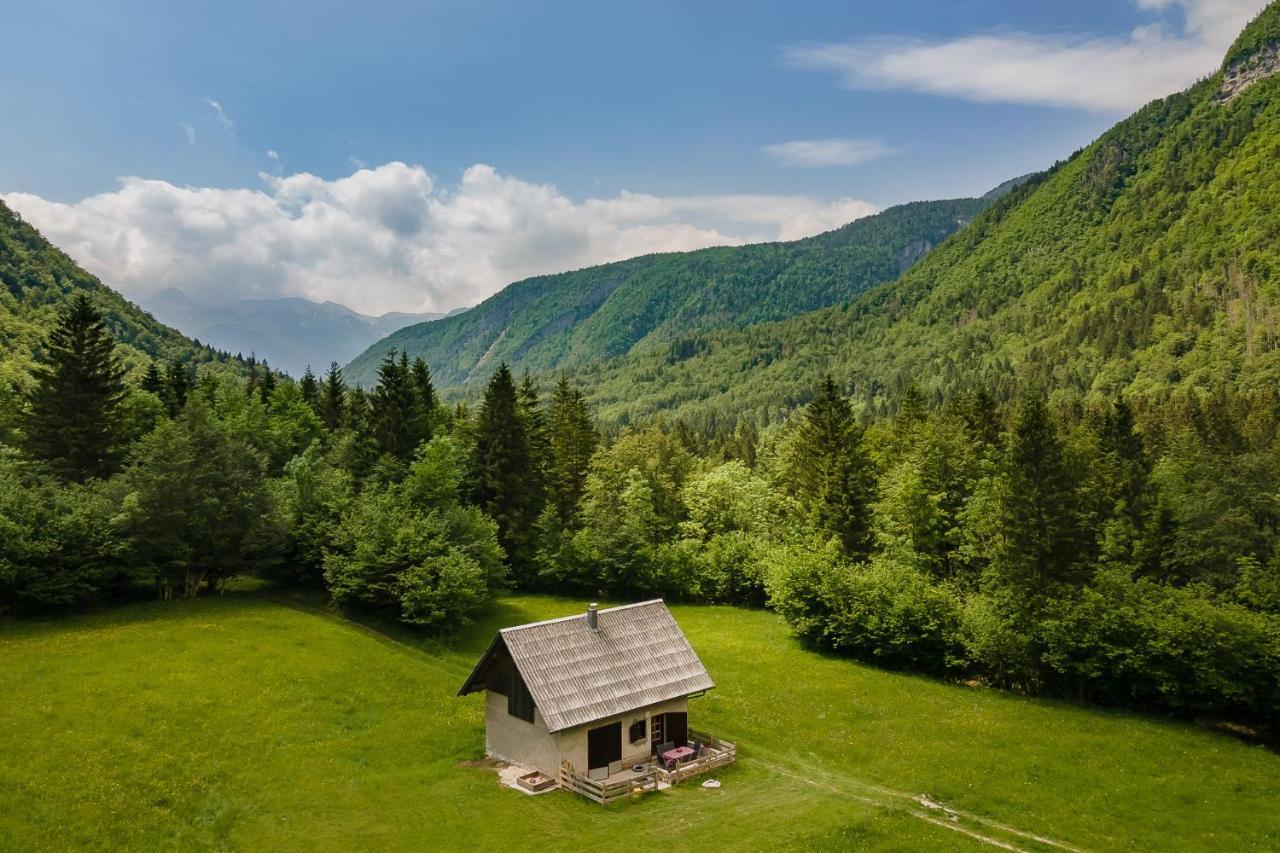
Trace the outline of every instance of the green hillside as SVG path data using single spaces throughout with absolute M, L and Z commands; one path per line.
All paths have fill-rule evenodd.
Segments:
M 1162 395 L 1181 388 L 1273 388 L 1280 379 L 1280 112 L 1279 6 L 1274 4 L 1241 36 L 1219 73 L 1183 92 L 1149 104 L 1064 163 L 1013 191 L 900 278 L 847 303 L 786 320 L 634 349 L 627 357 L 575 370 L 605 420 L 626 423 L 660 410 L 703 421 L 741 416 L 772 420 L 804 400 L 827 371 L 858 399 L 880 408 L 914 377 L 930 403 L 977 383 L 1006 396 L 1019 384 L 1098 394 Z
M 88 292 L 121 346 L 120 353 L 127 366 L 138 367 L 150 356 L 198 363 L 223 359 L 220 355 L 162 324 L 78 266 L 71 258 L 50 243 L 0 200 L 0 320 L 0 383 L 25 384 L 34 355 L 64 304 L 76 292 Z
M 1265 850 L 1280 844 L 1275 818 L 1280 769 L 1272 753 L 1193 726 L 1019 697 L 882 671 L 803 649 L 773 613 L 724 607 L 672 608 L 718 685 L 690 708 L 696 724 L 737 741 L 741 756 L 716 792 L 692 784 L 605 808 L 561 791 L 533 799 L 498 787 L 493 770 L 477 765 L 483 750 L 483 699 L 454 694 L 497 627 L 577 612 L 582 602 L 529 596 L 502 600 L 474 627 L 445 646 L 387 637 L 308 606 L 235 590 L 223 598 L 141 605 L 50 623 L 0 623 L 0 692 L 0 849 L 354 850 L 578 849 L 615 850 L 992 850 L 977 835 L 1017 850 Z M 912 799 L 920 794 L 959 812 L 952 820 Z
M 577 367 L 624 354 L 641 344 L 661 346 L 696 333 L 783 318 L 846 301 L 875 284 L 894 278 L 991 203 L 985 198 L 913 203 L 893 208 L 819 236 L 792 242 L 716 248 L 684 253 L 653 255 L 561 274 L 536 277 L 516 283 L 462 315 L 404 328 L 370 347 L 348 366 L 348 376 L 357 383 L 371 384 L 378 362 L 392 349 L 426 358 L 442 387 L 460 386 L 483 381 L 502 359 L 534 371 Z M 685 339 L 681 345 L 696 351 L 698 343 Z

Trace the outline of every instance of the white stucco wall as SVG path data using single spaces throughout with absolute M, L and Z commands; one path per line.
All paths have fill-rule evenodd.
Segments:
M 587 773 L 588 730 L 621 721 L 622 759 L 624 766 L 646 760 L 651 756 L 649 738 L 652 731 L 652 716 L 669 712 L 688 712 L 688 699 L 682 697 L 642 709 L 599 720 L 587 725 L 565 730 L 558 733 L 559 739 L 558 749 L 562 758 L 570 762 L 577 772 L 583 775 Z M 646 738 L 644 742 L 632 744 L 628 741 L 628 731 L 631 723 L 642 717 L 646 719 Z M 501 709 L 505 712 L 505 698 Z
M 549 733 L 540 712 L 535 707 L 533 723 L 508 714 L 506 696 L 490 690 L 486 692 L 486 754 L 494 758 L 536 769 L 554 778 L 558 778 L 560 759 L 559 735 Z

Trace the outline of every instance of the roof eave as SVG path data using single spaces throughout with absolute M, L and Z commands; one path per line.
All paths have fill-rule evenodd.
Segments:
M 477 684 L 478 678 L 485 668 L 502 640 L 502 636 L 499 631 L 494 637 L 476 664 L 468 677 L 456 695 L 463 696 L 485 689 L 485 684 L 482 680 Z
M 553 734 L 559 732 L 581 727 L 589 726 L 599 722 L 613 717 L 630 714 L 654 705 L 682 698 L 689 698 L 702 695 L 715 687 L 714 683 L 708 687 L 686 693 L 681 693 L 662 699 L 658 699 L 632 708 L 610 713 L 597 718 L 577 723 L 561 725 L 552 728 L 548 721 L 548 732 Z

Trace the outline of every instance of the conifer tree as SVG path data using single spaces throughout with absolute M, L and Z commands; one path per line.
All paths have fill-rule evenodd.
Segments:
M 411 383 L 415 396 L 413 417 L 411 423 L 416 442 L 415 446 L 430 440 L 434 431 L 437 403 L 437 399 L 430 370 L 425 360 L 420 357 L 414 361 L 410 370 Z
M 319 391 L 319 384 L 310 366 L 308 364 L 303 375 L 299 381 L 299 390 L 305 402 L 314 408 L 318 405 Z
M 410 366 L 406 356 L 403 352 L 398 359 L 393 351 L 381 363 L 378 373 L 378 384 L 370 399 L 374 438 L 381 452 L 407 463 L 421 443 L 429 439 L 431 432 L 430 411 L 426 408 L 418 376 Z M 429 373 L 425 378 L 429 386 Z
M 499 540 L 507 555 L 512 577 L 518 584 L 528 584 L 532 576 L 536 521 L 540 511 L 531 479 L 531 451 L 516 387 L 509 369 L 504 361 L 497 369 L 488 384 L 479 412 L 467 483 L 472 502 L 497 522 Z
M 808 504 L 811 521 L 818 529 L 838 538 L 845 553 L 850 559 L 860 559 L 868 555 L 871 547 L 871 504 L 873 496 L 874 479 L 870 461 L 861 445 L 861 434 L 848 401 L 840 394 L 833 380 L 828 376 L 805 412 L 798 433 L 794 468 L 798 495 Z
M 1100 442 L 1104 465 L 1108 468 L 1112 500 L 1123 500 L 1131 513 L 1131 520 L 1138 524 L 1146 507 L 1145 496 L 1149 467 L 1141 436 L 1137 433 L 1132 410 L 1122 398 L 1116 402 L 1104 416 L 1101 429 Z
M 154 394 L 162 400 L 166 398 L 168 387 L 157 361 L 153 360 L 148 363 L 147 370 L 141 383 L 141 388 L 145 391 Z
M 265 359 L 262 363 L 263 375 L 258 387 L 259 396 L 262 402 L 269 405 L 270 398 L 276 387 L 276 378 Z
M 1003 485 L 997 506 L 998 539 L 992 565 L 1003 584 L 1027 594 L 1039 594 L 1057 584 L 1074 582 L 1084 544 L 1084 530 L 1080 517 L 1078 488 L 1061 443 L 1042 398 L 1037 395 L 1025 395 L 1013 414 L 1004 462 Z
M 518 392 L 518 410 L 523 420 L 529 444 L 531 457 L 530 472 L 530 487 L 533 492 L 531 499 L 538 504 L 540 513 L 546 494 L 546 474 L 550 446 L 545 413 L 541 406 L 537 388 L 532 379 L 530 374 L 527 370 L 522 379 Z
M 557 384 L 550 407 L 548 437 L 547 499 L 557 515 L 560 523 L 566 529 L 575 529 L 579 526 L 580 508 L 592 456 L 598 443 L 598 438 L 589 412 L 581 392 L 570 387 L 567 377 L 562 376 Z
M 983 389 L 965 395 L 960 407 L 961 415 L 964 420 L 969 437 L 977 444 L 980 450 L 985 451 L 996 446 L 1000 439 L 1000 422 L 995 403 L 990 393 Z
M 255 353 L 251 353 L 245 361 L 247 367 L 246 388 L 247 393 L 252 396 L 258 388 L 259 380 L 258 362 Z
M 898 406 L 897 423 L 900 428 L 909 431 L 923 422 L 927 416 L 927 410 L 923 396 L 916 381 L 912 379 L 905 388 Z
M 397 459 L 407 462 L 416 446 L 411 440 L 411 421 L 415 408 L 415 394 L 407 367 L 397 356 L 395 352 L 390 352 L 380 364 L 377 376 L 377 385 L 370 397 L 372 428 L 374 438 L 380 451 Z
M 345 395 L 346 388 L 341 369 L 336 361 L 331 363 L 323 382 L 321 398 L 319 404 L 320 415 L 326 426 L 331 431 L 336 430 L 342 425 L 344 417 Z
M 192 383 L 187 368 L 179 361 L 175 360 L 169 367 L 168 374 L 170 388 L 167 400 L 169 404 L 171 417 L 178 411 L 185 407 Z
M 120 460 L 121 404 L 125 394 L 123 369 L 115 355 L 115 342 L 108 332 L 102 317 L 85 293 L 77 294 L 49 337 L 34 375 L 37 384 L 30 396 L 30 408 L 25 431 L 28 449 L 34 456 L 48 461 L 56 473 L 67 479 L 78 481 L 107 476 L 115 471 Z

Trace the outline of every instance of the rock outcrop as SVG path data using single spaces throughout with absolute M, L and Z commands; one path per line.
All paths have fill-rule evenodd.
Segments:
M 1272 44 L 1229 66 L 1224 70 L 1222 83 L 1214 101 L 1221 103 L 1228 102 L 1253 84 L 1280 71 L 1280 42 Z

